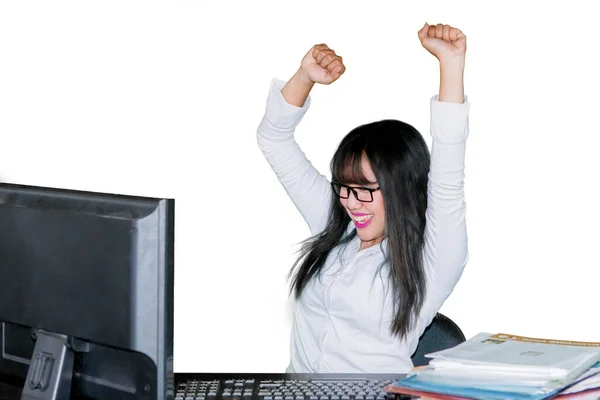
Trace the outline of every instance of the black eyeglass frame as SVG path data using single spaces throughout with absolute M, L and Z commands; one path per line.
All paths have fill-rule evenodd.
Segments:
M 350 195 L 349 193 L 352 192 L 357 201 L 370 203 L 374 201 L 373 193 L 380 190 L 380 187 L 374 188 L 370 188 L 358 186 L 354 186 L 354 187 L 339 183 L 335 182 L 331 182 L 330 184 L 334 193 L 340 198 L 344 199 L 348 199 Z M 358 198 L 358 193 L 356 189 L 364 190 L 369 192 L 372 200 L 362 200 Z M 335 185 L 348 189 L 348 196 L 345 197 L 341 195 L 341 191 L 337 193 Z

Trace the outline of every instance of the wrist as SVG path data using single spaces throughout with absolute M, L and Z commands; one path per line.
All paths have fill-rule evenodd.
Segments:
M 464 65 L 464 57 L 457 57 L 453 58 L 447 58 L 440 61 L 440 85 L 439 100 L 444 102 L 463 103 L 464 101 L 464 89 L 463 85 Z
M 306 101 L 309 94 L 314 84 L 300 68 L 282 89 L 281 92 L 284 98 L 288 103 L 298 107 L 302 107 Z
M 301 66 L 297 71 L 294 76 L 295 80 L 301 85 L 310 88 L 315 84 Z
M 465 59 L 463 55 L 459 57 L 454 57 L 440 58 L 439 63 L 440 61 L 440 69 L 446 71 L 456 71 L 461 73 L 464 69 L 465 65 Z

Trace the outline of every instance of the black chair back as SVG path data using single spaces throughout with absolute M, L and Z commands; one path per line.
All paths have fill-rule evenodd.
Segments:
M 432 322 L 425 330 L 419 340 L 419 343 L 415 352 L 411 358 L 414 366 L 420 366 L 427 365 L 430 359 L 425 357 L 426 354 L 446 349 L 458 345 L 466 340 L 464 335 L 460 328 L 449 318 L 438 312 Z

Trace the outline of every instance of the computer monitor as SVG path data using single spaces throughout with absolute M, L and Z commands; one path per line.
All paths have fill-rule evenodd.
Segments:
M 107 194 L 0 183 L 0 379 L 23 384 L 22 399 L 56 399 L 81 398 L 104 399 L 162 399 L 172 397 L 174 250 L 174 200 Z

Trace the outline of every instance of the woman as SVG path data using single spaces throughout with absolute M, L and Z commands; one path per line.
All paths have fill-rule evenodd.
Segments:
M 288 82 L 273 80 L 264 117 L 258 129 L 258 144 L 282 184 L 309 226 L 313 236 L 305 242 L 293 272 L 292 286 L 296 299 L 291 338 L 291 361 L 287 372 L 384 373 L 407 372 L 413 367 L 410 356 L 414 353 L 420 336 L 450 294 L 461 275 L 468 258 L 463 182 L 465 143 L 468 133 L 468 104 L 463 92 L 463 74 L 467 39 L 460 30 L 446 25 L 425 26 L 417 33 L 421 44 L 440 61 L 440 91 L 431 100 L 431 134 L 433 139 L 431 155 L 422 136 L 411 125 L 395 120 L 384 120 L 357 127 L 342 140 L 331 162 L 332 183 L 317 172 L 294 141 L 294 131 L 312 102 L 308 94 L 315 83 L 329 85 L 346 71 L 342 59 L 324 44 L 314 46 L 302 60 L 300 68 Z

